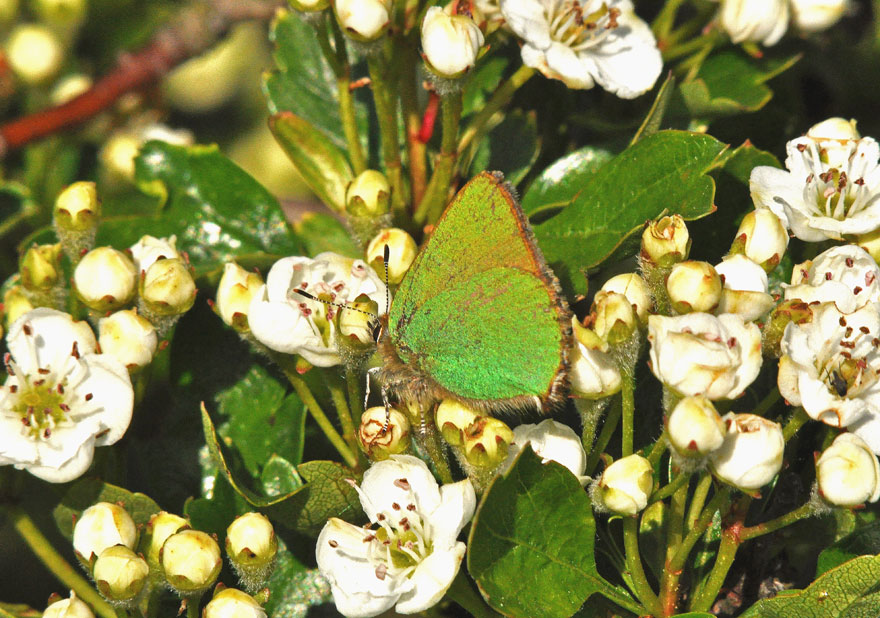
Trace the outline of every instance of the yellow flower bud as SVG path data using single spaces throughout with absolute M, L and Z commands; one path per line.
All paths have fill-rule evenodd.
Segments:
M 358 435 L 361 448 L 371 461 L 380 461 L 386 459 L 391 455 L 407 452 L 410 441 L 410 423 L 406 416 L 396 409 L 392 408 L 388 410 L 381 406 L 368 408 L 362 415 Z

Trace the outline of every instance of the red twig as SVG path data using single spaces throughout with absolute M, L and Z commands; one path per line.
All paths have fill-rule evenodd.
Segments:
M 141 89 L 158 81 L 175 66 L 207 49 L 235 23 L 246 20 L 271 18 L 278 5 L 275 1 L 215 0 L 211 2 L 183 10 L 174 22 L 160 30 L 146 47 L 135 53 L 122 55 L 112 71 L 97 81 L 89 90 L 64 104 L 24 116 L 0 126 L 0 157 L 31 142 L 81 124 L 108 108 L 124 94 Z

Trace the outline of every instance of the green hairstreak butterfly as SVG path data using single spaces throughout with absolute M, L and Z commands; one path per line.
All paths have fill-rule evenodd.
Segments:
M 386 387 L 406 401 L 418 404 L 422 409 L 439 399 L 452 398 L 483 411 L 512 410 L 537 405 L 542 408 L 550 408 L 564 400 L 567 388 L 566 372 L 571 333 L 571 314 L 556 279 L 544 260 L 525 216 L 501 174 L 484 172 L 467 183 L 450 203 L 402 281 L 394 297 L 379 345 L 385 362 L 381 374 Z

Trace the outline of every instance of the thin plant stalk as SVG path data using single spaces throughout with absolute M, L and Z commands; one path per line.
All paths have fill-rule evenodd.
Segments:
M 398 133 L 398 116 L 397 101 L 395 96 L 396 88 L 393 88 L 387 70 L 389 65 L 381 54 L 375 54 L 368 57 L 368 67 L 370 75 L 381 140 L 383 159 L 385 170 L 392 192 L 392 206 L 395 211 L 401 213 L 405 210 L 407 201 L 403 179 Z
M 446 199 L 454 175 L 458 152 L 457 140 L 462 108 L 462 95 L 460 91 L 446 95 L 441 100 L 442 137 L 440 151 L 435 158 L 434 169 L 423 199 L 416 210 L 414 220 L 418 223 L 432 222 L 439 218 L 443 208 L 446 204 Z

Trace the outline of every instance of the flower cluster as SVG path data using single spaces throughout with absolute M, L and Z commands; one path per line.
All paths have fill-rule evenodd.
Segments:
M 835 24 L 850 8 L 850 0 L 827 0 L 819 2 L 812 0 L 722 0 L 718 16 L 719 25 L 730 37 L 733 43 L 754 42 L 769 46 L 776 44 L 786 32 L 790 24 L 800 32 L 809 33 L 825 30 Z

